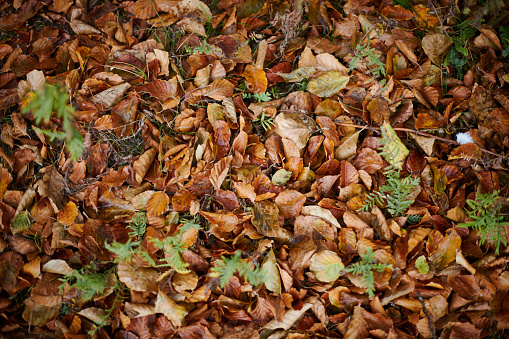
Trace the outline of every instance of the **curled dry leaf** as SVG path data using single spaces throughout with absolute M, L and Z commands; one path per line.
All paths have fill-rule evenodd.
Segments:
M 438 33 L 436 34 L 429 34 L 425 36 L 422 40 L 422 47 L 425 53 L 436 66 L 441 66 L 450 49 L 452 46 L 452 42 L 449 37 L 443 34 Z
M 314 129 L 315 123 L 302 115 L 297 113 L 281 113 L 276 116 L 274 122 L 277 134 L 284 138 L 288 139 L 294 142 L 296 146 L 300 149 L 305 147 L 310 136 Z

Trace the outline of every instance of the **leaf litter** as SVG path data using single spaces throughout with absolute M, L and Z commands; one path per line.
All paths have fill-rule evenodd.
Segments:
M 509 28 L 504 20 L 509 10 L 504 2 L 486 1 L 431 2 L 350 0 L 346 1 L 198 0 L 153 0 L 84 2 L 71 0 L 3 2 L 0 6 L 0 228 L 0 329 L 4 337 L 101 338 L 454 338 L 503 337 L 509 327 L 508 213 L 509 81 Z

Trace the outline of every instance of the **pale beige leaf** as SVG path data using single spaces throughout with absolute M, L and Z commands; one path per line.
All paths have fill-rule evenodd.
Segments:
M 300 59 L 298 65 L 299 68 L 306 67 L 316 67 L 317 63 L 317 61 L 312 51 L 309 47 L 305 47 L 300 56 Z
M 203 25 L 197 21 L 190 18 L 185 18 L 176 23 L 176 26 L 182 30 L 188 33 L 195 34 L 205 37 L 207 36 L 207 34 Z
M 92 102 L 99 106 L 102 109 L 109 109 L 118 101 L 123 97 L 125 93 L 131 86 L 129 83 L 124 83 L 119 85 L 112 87 L 101 92 L 92 97 Z
M 76 34 L 84 34 L 82 35 L 91 34 L 101 34 L 101 31 L 100 31 L 94 27 L 76 19 L 75 19 L 69 23 L 71 27 Z
M 182 325 L 183 320 L 188 313 L 185 307 L 178 305 L 176 302 L 169 298 L 167 294 L 159 290 L 156 301 L 155 306 L 155 312 L 164 314 L 172 323 L 173 325 L 178 327 Z
M 154 49 L 155 58 L 158 60 L 160 67 L 160 71 L 158 75 L 161 76 L 168 76 L 169 74 L 169 52 L 158 49 Z
M 147 190 L 137 195 L 133 198 L 131 202 L 134 208 L 141 211 L 146 211 L 147 203 L 150 198 L 155 192 L 156 191 L 151 190 Z
M 334 154 L 334 158 L 338 160 L 344 160 L 356 154 L 357 150 L 357 144 L 360 131 L 354 131 L 349 133 L 340 139 L 340 145 L 335 149 Z
M 133 319 L 134 318 L 142 317 L 150 315 L 155 314 L 155 306 L 153 305 L 148 304 L 132 303 L 126 302 L 124 308 L 125 313 L 127 314 L 129 318 Z
M 191 13 L 196 12 L 201 14 L 201 18 L 205 21 L 210 21 L 213 16 L 212 12 L 211 11 L 207 5 L 203 2 L 199 0 L 183 0 L 179 2 L 179 7 L 182 12 L 180 13 Z
M 134 268 L 130 263 L 122 262 L 118 264 L 118 273 L 119 280 L 125 284 L 128 288 L 134 291 L 144 292 L 157 290 L 157 285 L 156 281 L 158 274 L 156 270 L 151 268 L 143 268 L 145 267 Z
M 210 77 L 212 66 L 210 64 L 205 67 L 200 69 L 196 72 L 196 76 L 194 81 L 195 85 L 199 88 L 204 87 L 208 85 L 210 81 Z
M 232 122 L 235 123 L 238 121 L 235 107 L 233 100 L 231 97 L 227 97 L 229 98 L 226 98 L 222 101 L 223 111 L 224 114 L 227 119 Z
M 78 312 L 78 314 L 98 324 L 102 324 L 104 323 L 106 325 L 111 323 L 111 319 L 110 317 L 106 312 L 106 311 L 100 308 L 93 307 L 89 307 Z
M 342 227 L 334 216 L 329 210 L 319 206 L 315 205 L 316 206 L 304 206 L 302 209 L 302 214 L 306 216 L 310 216 L 309 215 L 318 217 L 326 221 L 330 224 L 334 226 L 339 229 Z
M 433 152 L 433 148 L 435 140 L 434 138 L 430 138 L 422 136 L 419 135 L 414 133 L 409 133 L 412 137 L 423 150 L 426 154 L 428 156 L 432 156 Z
M 27 81 L 29 82 L 31 90 L 34 91 L 41 90 L 44 85 L 45 81 L 45 77 L 43 72 L 38 70 L 33 70 L 27 74 Z
M 300 149 L 306 147 L 307 142 L 309 139 L 315 128 L 315 124 L 313 119 L 308 119 L 302 115 L 297 113 L 281 113 L 276 116 L 274 122 L 277 135 L 278 134 L 283 138 L 289 139 L 294 142 L 296 146 Z
M 281 293 L 282 290 L 281 281 L 279 270 L 277 265 L 277 261 L 273 250 L 271 249 L 267 254 L 264 259 L 261 267 L 265 277 L 264 283 L 267 289 L 272 292 L 277 293 Z
M 42 271 L 45 272 L 58 274 L 63 275 L 70 275 L 73 271 L 73 269 L 68 265 L 66 261 L 59 259 L 53 259 L 45 263 L 42 267 Z
M 321 71 L 337 71 L 341 73 L 342 74 L 347 75 L 348 73 L 348 68 L 341 64 L 335 56 L 329 53 L 323 53 L 316 56 L 316 61 L 317 65 L 316 68 Z

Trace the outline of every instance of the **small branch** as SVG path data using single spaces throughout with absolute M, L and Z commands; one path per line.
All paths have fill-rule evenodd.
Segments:
M 402 131 L 416 134 L 422 136 L 435 139 L 444 142 L 449 143 L 455 145 L 461 145 L 456 141 L 432 135 L 427 133 L 414 130 L 406 128 L 399 128 L 395 127 L 397 128 L 392 128 L 396 131 Z M 344 126 L 348 127 L 361 128 L 363 129 L 367 127 L 371 129 L 379 131 L 380 129 L 379 127 L 365 126 L 347 123 L 341 122 L 335 122 L 336 125 Z M 476 144 L 482 152 L 498 157 L 506 159 L 509 159 L 509 157 L 495 153 L 484 148 L 483 148 Z
M 417 295 L 423 307 L 423 310 L 428 320 L 429 325 L 431 333 L 433 337 L 433 339 L 437 339 L 430 316 L 429 315 L 426 308 L 425 303 L 422 297 L 421 296 L 419 291 L 417 291 Z

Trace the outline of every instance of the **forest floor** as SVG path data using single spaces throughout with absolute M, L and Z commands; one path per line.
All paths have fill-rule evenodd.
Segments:
M 134 0 L 13 0 L 0 3 L 0 338 L 412 338 L 507 338 L 509 326 L 509 172 L 509 5 L 503 0 L 416 1 L 404 0 Z

